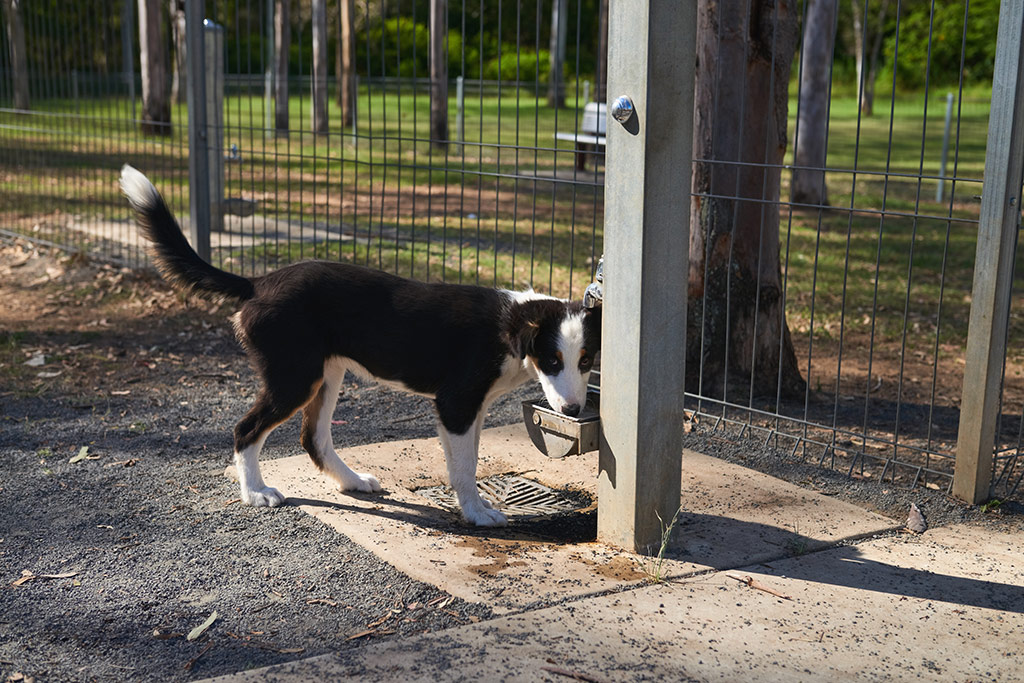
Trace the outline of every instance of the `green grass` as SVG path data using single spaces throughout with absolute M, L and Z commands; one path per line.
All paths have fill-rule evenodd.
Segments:
M 553 172 L 572 178 L 574 156 L 566 142 L 555 148 L 554 133 L 574 128 L 577 109 L 554 110 L 524 93 L 466 98 L 466 145 L 437 148 L 429 143 L 429 102 L 426 94 L 365 92 L 360 95 L 358 135 L 342 127 L 332 102 L 329 135 L 311 135 L 308 97 L 292 97 L 289 110 L 294 133 L 284 139 L 264 135 L 262 96 L 228 96 L 225 101 L 225 145 L 238 144 L 244 163 L 226 165 L 226 195 L 256 199 L 260 216 L 297 225 L 301 221 L 339 227 L 355 240 L 321 231 L 316 241 L 226 247 L 216 257 L 245 273 L 310 257 L 340 258 L 422 278 L 524 287 L 579 297 L 603 242 L 603 195 L 598 188 L 548 181 Z M 944 93 L 933 93 L 926 104 L 923 94 L 902 95 L 893 102 L 879 93 L 874 117 L 859 117 L 852 96 L 835 97 L 831 107 L 828 187 L 832 211 L 781 209 L 781 242 L 789 321 L 797 342 L 813 332 L 815 340 L 835 339 L 841 322 L 847 334 L 871 334 L 896 342 L 906 333 L 912 349 L 936 343 L 962 345 L 970 306 L 964 295 L 972 283 L 979 183 L 958 182 L 953 201 L 935 202 L 936 181 L 913 176 L 938 174 L 945 104 Z M 19 229 L 58 237 L 68 213 L 84 220 L 128 218 L 116 185 L 117 169 L 126 160 L 149 172 L 179 216 L 188 212 L 188 168 L 184 105 L 174 106 L 172 136 L 144 137 L 123 122 L 131 109 L 124 100 L 36 101 L 37 115 L 0 114 L 0 148 L 19 165 L 0 165 L 0 220 Z M 956 175 L 973 180 L 982 177 L 988 112 L 987 92 L 977 91 L 961 104 L 959 148 L 954 139 L 947 174 L 953 174 L 953 152 L 958 152 Z M 788 172 L 783 173 L 782 200 L 788 199 Z M 450 106 L 451 134 L 455 135 L 455 100 Z M 795 119 L 790 121 L 789 141 L 795 138 Z

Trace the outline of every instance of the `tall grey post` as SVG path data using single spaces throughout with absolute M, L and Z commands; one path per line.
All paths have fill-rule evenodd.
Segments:
M 638 552 L 657 552 L 663 529 L 669 525 L 680 504 L 686 317 L 696 21 L 697 0 L 610 0 L 608 97 L 610 106 L 620 95 L 631 98 L 635 112 L 624 124 L 610 119 L 607 125 L 608 153 L 606 167 L 604 294 L 602 346 L 601 437 L 598 492 L 598 536 L 601 541 Z
M 207 137 L 208 133 L 204 36 L 203 25 L 205 10 L 204 0 L 186 0 L 186 35 L 188 70 L 187 97 L 188 119 L 190 198 L 190 242 L 200 257 L 208 260 L 210 256 L 210 197 Z
M 1024 179 L 1024 4 L 1017 2 L 1002 2 L 1000 11 L 978 235 L 953 489 L 954 495 L 973 504 L 987 500 L 991 482 L 996 420 L 1000 405 L 1000 391 L 1012 286 L 1015 245 L 1021 214 L 1021 190 Z
M 206 75 L 205 86 L 206 105 L 209 176 L 208 181 L 210 189 L 209 203 L 210 221 L 210 230 L 216 232 L 223 231 L 224 169 L 224 133 L 223 110 L 224 82 L 224 27 L 209 20 L 204 20 L 205 71 Z

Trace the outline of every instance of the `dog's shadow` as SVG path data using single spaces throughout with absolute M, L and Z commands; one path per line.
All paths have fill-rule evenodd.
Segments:
M 304 506 L 378 517 L 451 535 L 558 544 L 573 544 L 595 541 L 597 534 L 597 520 L 596 509 L 592 503 L 581 509 L 548 515 L 526 516 L 512 516 L 507 527 L 485 527 L 473 526 L 463 521 L 458 513 L 434 505 L 410 502 L 392 497 L 385 490 L 379 493 L 369 494 L 342 492 L 337 494 L 362 500 L 380 502 L 380 507 L 368 508 L 337 501 L 300 497 L 287 497 L 285 503 L 294 506 Z

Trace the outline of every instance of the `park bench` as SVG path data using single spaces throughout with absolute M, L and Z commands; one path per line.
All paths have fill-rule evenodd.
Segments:
M 590 102 L 585 105 L 578 129 L 571 132 L 556 132 L 555 139 L 573 142 L 576 150 L 576 167 L 579 171 L 584 169 L 587 154 L 603 150 L 606 145 L 606 107 L 605 103 Z

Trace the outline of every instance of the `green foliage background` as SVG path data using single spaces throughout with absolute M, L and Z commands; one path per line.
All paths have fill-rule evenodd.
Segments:
M 988 87 L 991 83 L 1000 0 L 889 0 L 878 74 L 879 91 L 887 90 L 893 82 L 902 91 L 922 89 L 926 76 L 934 87 L 957 86 L 962 74 L 965 86 Z M 547 82 L 552 0 L 449 1 L 447 46 L 449 75 L 475 78 Z M 119 75 L 122 65 L 121 3 L 104 0 L 35 0 L 22 4 L 30 66 L 37 72 Z M 427 77 L 429 0 L 357 0 L 355 29 L 357 49 L 356 68 L 362 77 Z M 226 70 L 232 74 L 259 74 L 264 70 L 267 51 L 266 0 L 209 0 L 207 14 L 226 28 Z M 566 78 L 594 79 L 597 64 L 600 0 L 569 0 Z M 849 89 L 856 86 L 852 5 L 856 1 L 874 33 L 881 0 L 838 0 L 839 12 L 833 71 L 833 85 Z M 293 0 L 291 7 L 292 39 L 290 70 L 294 75 L 309 74 L 311 61 L 310 0 Z M 10 97 L 7 33 L 0 13 L 0 99 Z M 333 56 L 337 40 L 338 0 L 328 0 L 329 50 Z M 45 95 L 44 75 L 33 78 L 34 96 Z M 137 52 L 137 28 L 132 27 Z M 170 49 L 170 30 L 165 37 Z

